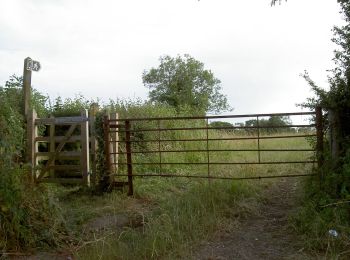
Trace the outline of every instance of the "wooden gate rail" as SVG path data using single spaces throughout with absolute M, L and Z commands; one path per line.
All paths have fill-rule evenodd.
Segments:
M 28 143 L 27 148 L 28 160 L 31 164 L 32 170 L 33 181 L 38 182 L 69 183 L 79 183 L 89 185 L 90 183 L 90 150 L 89 146 L 90 142 L 94 137 L 90 138 L 89 133 L 89 121 L 92 119 L 88 117 L 88 111 L 83 109 L 80 116 L 73 117 L 45 118 L 37 118 L 36 112 L 33 109 L 29 114 L 27 121 L 27 133 Z M 68 175 L 71 175 L 71 172 L 81 172 L 78 176 L 67 178 L 57 177 L 54 170 L 64 170 L 69 171 Z M 76 142 L 80 142 L 81 149 L 74 151 L 62 151 L 66 143 L 74 143 Z M 63 125 L 70 126 L 64 136 L 55 136 L 55 126 L 61 126 Z M 45 125 L 49 127 L 49 136 L 38 136 L 38 126 Z M 62 160 L 79 161 L 80 165 L 56 165 L 55 160 Z M 38 145 L 40 143 L 47 143 L 48 147 L 48 152 L 39 152 Z M 74 131 L 79 125 L 80 131 L 80 135 L 73 135 Z M 43 164 L 40 164 L 40 161 L 47 161 Z M 92 150 L 92 154 L 94 154 L 95 150 Z M 91 146 L 94 147 L 93 141 Z
M 255 165 L 304 164 L 308 163 L 312 164 L 317 163 L 320 168 L 323 162 L 322 154 L 323 146 L 323 137 L 322 112 L 321 108 L 317 108 L 315 112 L 284 113 L 264 114 L 229 115 L 221 116 L 185 117 L 134 118 L 124 119 L 110 119 L 106 117 L 104 121 L 106 162 L 107 172 L 112 173 L 111 169 L 114 164 L 127 167 L 127 173 L 115 172 L 116 177 L 128 177 L 129 195 L 133 195 L 133 186 L 132 181 L 133 177 L 181 177 L 215 179 L 230 179 L 234 180 L 247 179 L 254 179 L 309 176 L 313 174 L 302 174 L 270 176 L 240 177 L 212 176 L 210 172 L 210 165 Z M 315 149 L 308 148 L 302 149 L 288 148 L 290 149 L 267 149 L 261 148 L 260 140 L 274 139 L 297 138 L 311 138 L 316 138 L 317 144 Z M 262 117 L 272 117 L 274 116 L 312 116 L 316 118 L 316 124 L 298 124 L 267 126 L 262 126 L 259 122 Z M 257 161 L 219 162 L 210 161 L 210 156 L 211 152 L 257 152 Z M 274 152 L 278 153 L 287 152 L 313 152 L 317 154 L 316 159 L 312 159 L 273 161 L 265 161 L 260 157 L 261 152 Z M 257 147 L 253 149 L 210 149 L 209 145 L 209 141 L 228 141 L 231 140 L 257 140 Z M 162 171 L 162 165 L 208 165 L 206 175 L 182 174 L 167 173 Z M 206 154 L 206 162 L 186 162 L 182 161 L 174 162 L 166 162 L 161 157 L 166 153 L 201 153 Z M 209 138 L 208 130 L 238 130 L 236 129 L 255 130 L 258 136 L 231 137 L 215 138 Z M 236 119 L 238 118 L 255 118 L 257 125 L 253 126 L 209 126 L 209 120 L 214 119 Z M 307 134 L 292 134 L 261 136 L 261 129 L 290 129 L 303 127 L 317 129 L 313 133 Z M 182 138 L 176 139 L 169 138 L 162 139 L 160 133 L 170 131 L 199 131 L 197 130 L 206 131 L 205 138 Z M 202 149 L 162 149 L 161 144 L 166 142 L 206 142 L 206 148 Z M 205 120 L 205 126 L 191 127 L 161 127 L 161 122 L 177 120 L 201 120 Z M 158 165 L 160 172 L 150 173 L 133 173 L 133 165 Z M 159 161 L 145 162 L 132 161 L 133 154 L 159 154 Z M 153 150 L 142 149 L 138 150 L 133 150 L 133 144 L 154 143 L 157 148 Z M 114 143 L 123 144 L 124 150 L 120 149 L 114 152 L 110 150 L 110 143 Z M 146 133 L 154 133 L 157 137 L 138 139 L 134 136 Z M 114 155 L 122 155 L 127 158 L 112 163 L 110 158 Z M 111 134 L 120 134 L 120 140 L 113 141 L 109 138 Z M 155 122 L 155 127 L 148 126 L 142 126 L 142 122 Z M 134 127 L 137 122 L 140 122 L 141 126 Z

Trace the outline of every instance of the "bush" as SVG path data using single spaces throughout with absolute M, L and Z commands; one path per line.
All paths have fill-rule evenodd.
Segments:
M 23 164 L 25 151 L 25 130 L 24 119 L 22 113 L 22 108 L 18 101 L 22 99 L 21 83 L 21 79 L 13 75 L 4 87 L 0 87 L 0 193 L 0 247 L 1 251 L 26 249 L 48 245 L 56 245 L 61 237 L 56 235 L 63 231 L 63 221 L 60 220 L 60 213 L 49 192 L 45 188 L 31 185 L 30 178 L 30 170 Z M 32 102 L 35 108 L 42 114 L 46 113 L 45 103 L 46 98 L 38 92 L 34 91 Z
M 41 186 L 34 186 L 29 180 L 26 171 L 17 167 L 10 167 L 2 165 L 0 171 L 0 248 L 5 251 L 12 250 L 16 250 L 31 249 L 39 247 L 56 246 L 60 243 L 65 233 L 64 222 L 60 217 L 60 212 L 53 198 L 45 187 Z

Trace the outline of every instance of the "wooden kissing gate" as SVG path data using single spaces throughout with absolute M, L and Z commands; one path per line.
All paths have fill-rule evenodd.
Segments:
M 90 186 L 91 184 L 95 185 L 97 181 L 96 177 L 97 175 L 96 163 L 97 155 L 97 143 L 95 129 L 97 106 L 92 106 L 89 114 L 87 110 L 82 110 L 80 116 L 62 117 L 38 118 L 35 110 L 29 111 L 27 118 L 27 161 L 31 164 L 33 182 L 79 184 Z M 115 118 L 112 114 L 107 117 Z M 112 150 L 116 149 L 112 146 Z M 112 158 L 113 161 L 117 159 Z

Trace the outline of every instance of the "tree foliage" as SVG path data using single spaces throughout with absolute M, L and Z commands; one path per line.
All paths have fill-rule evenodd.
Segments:
M 220 80 L 216 78 L 213 73 L 209 70 L 204 69 L 204 64 L 188 55 L 184 55 L 183 57 L 179 56 L 175 57 L 165 56 L 160 57 L 160 65 L 156 68 L 152 68 L 148 71 L 144 71 L 142 78 L 145 86 L 149 88 L 149 95 L 150 101 L 168 104 L 178 109 L 182 106 L 188 106 L 202 114 L 206 112 L 217 112 L 229 109 L 226 96 L 220 93 L 221 89 Z
M 336 114 L 337 120 L 337 127 L 339 131 L 339 141 L 342 145 L 342 154 L 344 155 L 350 146 L 350 65 L 350 5 L 349 1 L 341 0 L 337 0 L 340 4 L 341 8 L 346 24 L 340 27 L 334 27 L 334 38 L 331 40 L 338 45 L 338 49 L 333 53 L 335 54 L 333 59 L 335 63 L 335 67 L 331 70 L 330 69 L 331 74 L 328 78 L 329 86 L 329 91 L 325 90 L 317 85 L 311 78 L 307 72 L 302 75 L 309 84 L 316 96 L 307 99 L 307 100 L 302 106 L 314 109 L 317 106 L 321 106 L 326 111 L 332 111 Z
M 315 95 L 307 100 L 302 106 L 313 109 L 317 106 L 321 106 L 326 114 L 333 116 L 324 118 L 325 129 L 331 129 L 331 138 L 330 142 L 338 144 L 340 148 L 336 155 L 328 150 L 335 150 L 333 144 L 331 149 L 326 146 L 324 156 L 326 159 L 322 168 L 318 169 L 322 177 L 319 183 L 319 179 L 311 180 L 306 189 L 308 198 L 305 205 L 300 214 L 298 227 L 310 241 L 316 241 L 313 246 L 317 247 L 318 249 L 327 247 L 327 251 L 335 250 L 337 252 L 344 250 L 341 254 L 346 258 L 346 253 L 348 257 L 348 239 L 350 232 L 350 208 L 349 204 L 350 196 L 350 86 L 350 4 L 348 0 L 337 0 L 341 8 L 341 12 L 346 22 L 344 26 L 333 28 L 334 36 L 333 41 L 337 44 L 338 48 L 334 53 L 334 57 L 335 67 L 331 70 L 328 78 L 329 86 L 328 91 L 318 86 L 311 78 L 307 72 L 302 75 L 309 84 Z M 326 232 L 331 228 L 335 229 L 341 234 L 335 243 L 329 244 L 329 237 L 325 237 Z
M 233 124 L 228 122 L 222 121 L 213 121 L 215 122 L 211 122 L 210 125 L 209 123 L 210 127 L 217 128 L 225 128 L 223 129 L 227 128 L 230 129 L 228 128 L 233 128 L 234 126 Z
M 14 157 L 19 158 L 24 152 L 24 129 L 25 129 L 23 113 L 24 108 L 22 100 L 23 100 L 23 93 L 22 89 L 23 79 L 13 74 L 6 83 L 4 87 L 0 87 L 0 158 L 6 162 L 10 162 Z M 37 91 L 33 88 L 31 99 L 31 103 L 40 116 L 47 114 L 46 103 L 48 98 Z M 12 158 L 9 160 L 9 155 Z
M 255 127 L 259 126 L 261 129 L 262 127 L 261 132 L 270 134 L 273 133 L 287 132 L 294 131 L 294 130 L 288 127 L 284 128 L 282 127 L 284 126 L 291 125 L 291 121 L 289 117 L 287 116 L 272 116 L 267 119 L 259 119 L 259 122 L 255 119 L 248 120 L 245 122 L 245 126 L 248 127 Z M 257 131 L 254 129 L 250 131 Z

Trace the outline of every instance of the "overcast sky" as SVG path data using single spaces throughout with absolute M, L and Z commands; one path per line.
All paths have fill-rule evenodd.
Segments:
M 259 113 L 300 111 L 294 104 L 302 102 L 310 95 L 309 87 L 299 75 L 307 69 L 312 78 L 322 86 L 327 87 L 327 70 L 333 67 L 332 59 L 335 46 L 331 41 L 333 25 L 341 24 L 342 20 L 336 0 L 290 0 L 274 7 L 270 7 L 270 0 L 142 0 L 136 1 L 98 0 L 0 0 L 0 86 L 13 74 L 21 75 L 23 71 L 23 59 L 28 56 L 41 62 L 42 68 L 39 72 L 33 72 L 32 83 L 37 89 L 53 98 L 58 96 L 69 97 L 79 93 L 88 98 L 100 98 L 105 101 L 111 98 L 147 98 L 148 90 L 143 86 L 141 77 L 143 71 L 157 66 L 161 55 L 189 54 L 205 64 L 205 68 L 212 70 L 215 76 L 221 80 L 223 93 L 227 95 L 229 102 L 234 109 L 233 113 Z

